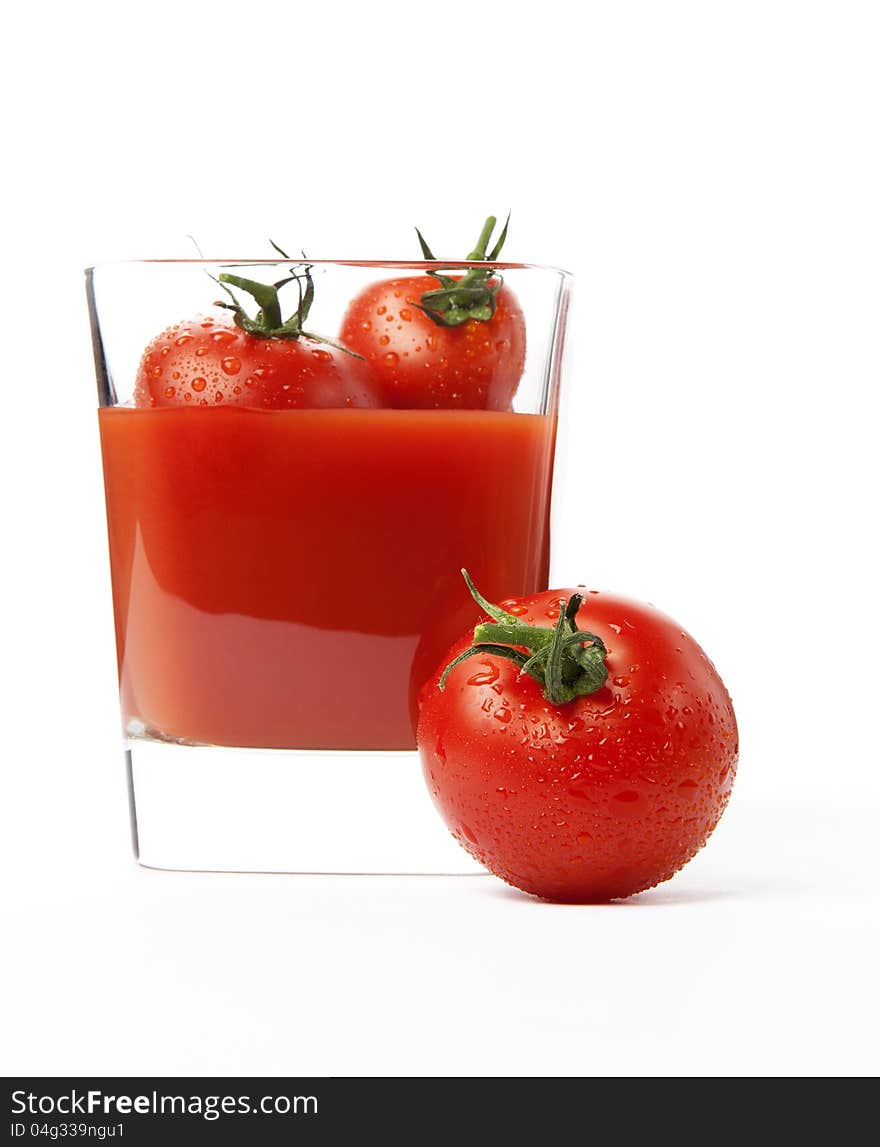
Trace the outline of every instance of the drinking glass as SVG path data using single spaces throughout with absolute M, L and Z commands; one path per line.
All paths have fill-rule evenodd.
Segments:
M 86 271 L 98 391 L 124 745 L 129 780 L 135 854 L 142 865 L 166 869 L 228 871 L 459 873 L 480 871 L 449 834 L 431 804 L 414 746 L 418 692 L 453 642 L 479 619 L 460 572 L 466 567 L 484 596 L 497 601 L 547 588 L 550 502 L 569 275 L 554 268 L 499 263 L 487 265 L 517 298 L 525 319 L 525 365 L 511 409 L 462 409 L 453 390 L 450 409 L 264 409 L 220 402 L 200 378 L 164 377 L 161 354 L 142 362 L 146 348 L 159 333 L 195 317 L 221 339 L 231 319 L 211 301 L 222 295 L 214 279 L 225 272 L 272 284 L 285 276 L 312 276 L 316 294 L 308 328 L 334 337 L 350 301 L 372 282 L 429 274 L 438 264 L 369 261 L 191 260 L 107 264 Z M 138 370 L 151 372 L 170 404 L 151 404 Z M 403 283 L 400 309 L 374 318 L 400 327 L 408 300 Z M 451 277 L 466 273 L 469 264 L 444 263 Z M 479 338 L 493 339 L 492 322 L 479 325 Z

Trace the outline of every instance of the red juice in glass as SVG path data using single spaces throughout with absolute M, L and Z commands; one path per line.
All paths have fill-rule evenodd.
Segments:
M 199 407 L 168 409 L 104 408 L 100 413 L 122 703 L 128 728 L 180 741 L 230 746 L 326 749 L 412 749 L 414 696 L 454 640 L 475 620 L 473 604 L 463 589 L 460 568 L 465 565 L 490 600 L 546 587 L 554 419 L 547 415 L 457 410 L 258 410 Z

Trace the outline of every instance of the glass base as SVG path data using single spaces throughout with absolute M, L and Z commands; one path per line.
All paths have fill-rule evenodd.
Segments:
M 472 874 L 485 872 L 457 845 L 430 802 L 416 752 L 351 752 L 235 749 L 139 740 L 130 742 L 127 753 L 135 855 L 143 866 L 175 870 L 251 872 L 414 874 Z

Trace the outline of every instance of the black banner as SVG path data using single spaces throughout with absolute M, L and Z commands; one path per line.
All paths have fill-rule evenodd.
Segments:
M 676 1137 L 682 1144 L 705 1143 L 704 1120 L 682 1115 L 694 1085 L 677 1080 L 622 1080 L 618 1078 L 470 1078 L 102 1077 L 52 1078 L 5 1078 L 0 1141 L 31 1146 L 60 1141 L 73 1145 L 121 1142 L 132 1147 L 149 1144 L 316 1144 L 403 1143 L 417 1147 L 425 1139 L 441 1136 L 459 1147 L 478 1142 L 568 1143 L 608 1134 L 625 1145 L 668 1129 L 674 1102 Z M 757 1108 L 740 1089 L 734 1108 L 725 1082 L 724 1092 L 714 1089 L 726 1132 L 752 1137 L 757 1127 L 786 1141 L 807 1111 L 790 1102 L 786 1088 L 762 1094 Z M 823 1112 L 813 1087 L 809 1110 L 810 1129 L 828 1132 L 829 1142 L 857 1142 L 862 1137 L 855 1109 L 842 1116 L 839 1106 Z M 649 1100 L 662 1088 L 665 1098 L 659 1104 Z

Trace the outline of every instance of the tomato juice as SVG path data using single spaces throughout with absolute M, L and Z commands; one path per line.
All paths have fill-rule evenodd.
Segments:
M 128 733 L 185 742 L 246 747 L 321 749 L 411 749 L 414 745 L 414 697 L 453 641 L 478 619 L 459 572 L 464 565 L 489 600 L 535 592 L 547 587 L 550 495 L 556 420 L 552 416 L 468 410 L 157 408 L 106 407 L 99 412 L 104 467 L 122 707 Z

